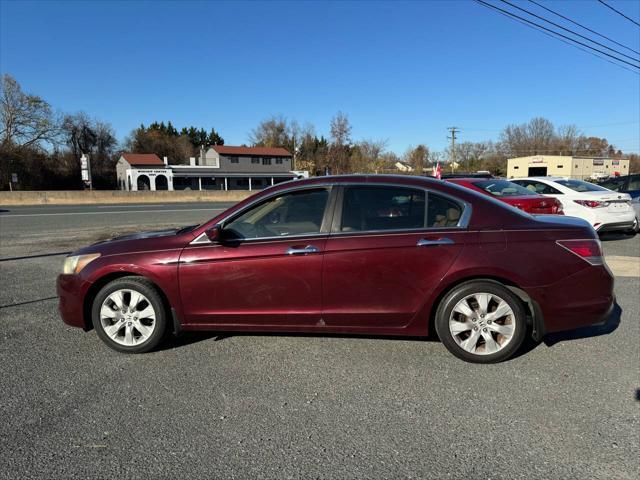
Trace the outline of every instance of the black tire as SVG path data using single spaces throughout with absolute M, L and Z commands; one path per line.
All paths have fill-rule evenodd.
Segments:
M 111 348 L 117 351 L 127 353 L 144 353 L 149 351 L 156 347 L 164 339 L 167 329 L 167 314 L 164 303 L 161 297 L 153 283 L 143 277 L 133 276 L 129 276 L 116 279 L 104 286 L 98 293 L 93 301 L 92 310 L 92 321 L 97 334 L 104 343 Z M 131 346 L 123 345 L 115 341 L 107 335 L 100 319 L 100 310 L 105 299 L 111 294 L 120 289 L 132 290 L 140 293 L 146 297 L 153 308 L 155 312 L 155 327 L 149 338 L 138 344 Z
M 452 354 L 461 359 L 473 363 L 496 363 L 506 360 L 516 353 L 521 346 L 525 338 L 527 330 L 526 312 L 521 300 L 507 288 L 498 282 L 478 280 L 464 283 L 452 289 L 442 300 L 438 306 L 435 318 L 435 328 L 442 343 Z M 495 353 L 485 354 L 477 354 L 469 352 L 462 348 L 455 339 L 449 328 L 449 320 L 453 310 L 460 300 L 466 297 L 478 293 L 489 293 L 499 297 L 505 301 L 513 311 L 513 322 L 515 329 L 510 341 Z

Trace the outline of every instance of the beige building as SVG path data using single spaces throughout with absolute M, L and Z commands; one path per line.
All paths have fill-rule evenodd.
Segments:
M 534 156 L 520 157 L 508 159 L 507 172 L 507 178 L 515 178 L 533 176 L 559 176 L 585 180 L 603 178 L 619 175 L 629 175 L 629 159 L 621 159 L 565 156 L 549 155 L 536 155 Z

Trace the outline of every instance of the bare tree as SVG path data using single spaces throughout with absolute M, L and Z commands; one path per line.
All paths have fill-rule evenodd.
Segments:
M 300 128 L 296 121 L 290 122 L 284 117 L 280 116 L 273 116 L 268 119 L 262 121 L 249 135 L 249 139 L 253 146 L 274 147 L 282 147 L 293 153 L 299 142 Z
M 351 170 L 350 160 L 351 140 L 351 132 L 352 128 L 346 115 L 339 111 L 332 119 L 330 125 L 330 135 L 332 140 L 329 153 L 330 159 L 330 166 L 333 174 L 344 173 L 349 173 Z
M 43 142 L 54 143 L 59 130 L 50 106 L 45 100 L 38 96 L 25 93 L 15 79 L 9 75 L 5 74 L 0 78 L 0 135 L 2 151 L 7 151 L 15 147 L 19 148 L 26 147 L 40 147 Z
M 413 173 L 417 175 L 422 175 L 427 165 L 429 157 L 429 149 L 425 145 L 421 144 L 414 148 L 411 147 L 405 152 L 403 160 L 407 163 L 413 167 Z

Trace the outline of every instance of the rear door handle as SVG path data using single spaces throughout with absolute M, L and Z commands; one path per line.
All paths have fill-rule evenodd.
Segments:
M 432 240 L 424 238 L 419 240 L 417 243 L 417 247 L 439 246 L 446 245 L 452 245 L 456 242 L 447 237 L 443 237 L 438 239 Z
M 303 255 L 308 254 L 317 253 L 320 251 L 317 247 L 310 245 L 303 247 L 296 247 L 296 246 L 288 248 L 285 253 L 287 254 L 285 255 Z

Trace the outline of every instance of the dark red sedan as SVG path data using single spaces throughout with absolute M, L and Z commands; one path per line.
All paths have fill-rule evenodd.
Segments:
M 167 332 L 186 330 L 310 332 L 426 336 L 435 329 L 444 345 L 455 355 L 467 361 L 486 363 L 504 360 L 516 352 L 527 334 L 539 340 L 547 333 L 599 323 L 606 319 L 614 303 L 612 275 L 604 262 L 596 234 L 588 223 L 574 217 L 532 216 L 475 191 L 435 179 L 405 176 L 338 176 L 288 182 L 267 189 L 247 199 L 202 225 L 121 237 L 84 248 L 70 255 L 58 280 L 59 308 L 65 323 L 88 330 L 93 327 L 104 342 L 117 351 L 139 353 L 156 347 Z
M 557 199 L 539 194 L 517 184 L 503 179 L 461 178 L 446 180 L 449 182 L 458 184 L 494 197 L 531 214 L 563 214 L 563 207 L 561 202 Z

